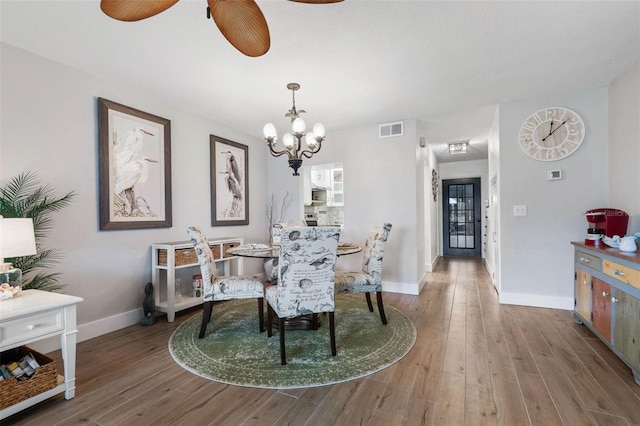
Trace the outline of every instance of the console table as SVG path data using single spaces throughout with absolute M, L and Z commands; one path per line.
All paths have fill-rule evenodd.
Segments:
M 57 335 L 61 335 L 61 347 L 64 369 L 63 381 L 54 388 L 8 407 L 0 411 L 0 419 L 3 419 L 44 400 L 63 392 L 67 400 L 72 399 L 75 395 L 76 334 L 76 305 L 84 300 L 80 297 L 36 290 L 26 290 L 18 297 L 11 299 L 0 301 L 0 351 L 4 351 Z
M 199 297 L 181 294 L 181 300 L 176 300 L 175 294 L 176 274 L 180 269 L 199 267 L 195 251 L 190 241 L 180 241 L 176 242 L 158 243 L 151 245 L 152 253 L 151 268 L 156 310 L 167 314 L 168 323 L 175 321 L 175 312 L 189 308 L 204 303 L 203 294 Z M 242 245 L 243 238 L 214 238 L 208 240 L 214 255 L 214 261 L 223 267 L 222 275 L 230 275 L 231 262 L 235 262 L 235 274 L 242 275 L 243 269 L 242 259 L 227 252 L 231 248 Z M 190 276 L 187 285 L 191 288 Z
M 590 246 L 580 242 L 572 242 L 574 248 L 575 284 L 574 282 L 575 302 L 574 315 L 577 322 L 585 325 L 599 338 L 622 360 L 629 366 L 633 373 L 636 383 L 640 386 L 640 252 L 626 253 L 615 248 Z

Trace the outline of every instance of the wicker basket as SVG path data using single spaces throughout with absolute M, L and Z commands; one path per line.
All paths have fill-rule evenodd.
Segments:
M 43 355 L 36 351 L 25 346 L 23 346 L 0 353 L 0 363 L 5 364 L 22 359 L 26 355 L 31 353 L 40 366 L 29 380 L 20 381 L 14 377 L 0 381 L 0 409 L 6 408 L 36 395 L 54 388 L 57 384 L 57 374 L 55 362 L 51 359 Z
M 182 249 L 175 249 L 175 266 L 189 265 L 198 263 L 197 256 L 193 248 L 186 248 Z M 158 249 L 158 266 L 167 266 L 167 249 Z M 220 259 L 220 245 L 212 245 L 211 248 L 213 252 L 214 259 Z
M 230 242 L 228 243 L 224 243 L 223 246 L 223 257 L 225 258 L 232 257 L 235 255 L 229 254 L 227 252 L 227 250 L 236 247 L 237 247 L 241 244 L 238 242 Z

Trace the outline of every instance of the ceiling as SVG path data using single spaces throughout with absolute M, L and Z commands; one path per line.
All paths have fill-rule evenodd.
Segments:
M 281 133 L 290 126 L 284 115 L 291 106 L 291 93 L 285 87 L 291 81 L 302 85 L 296 96 L 296 107 L 305 109 L 308 126 L 320 120 L 327 129 L 327 143 L 331 143 L 331 131 L 416 118 L 441 162 L 487 158 L 487 137 L 496 104 L 573 91 L 606 86 L 640 58 L 640 1 L 507 1 L 491 2 L 346 0 L 340 3 L 317 5 L 278 0 L 257 0 L 270 27 L 271 48 L 264 56 L 253 58 L 242 55 L 226 41 L 212 21 L 206 19 L 206 0 L 183 0 L 153 18 L 129 23 L 114 20 L 101 13 L 98 1 L 58 1 L 0 0 L 1 40 L 99 77 L 140 90 L 162 101 L 260 138 L 264 124 L 272 120 Z M 445 150 L 447 141 L 471 140 L 470 155 L 449 157 Z

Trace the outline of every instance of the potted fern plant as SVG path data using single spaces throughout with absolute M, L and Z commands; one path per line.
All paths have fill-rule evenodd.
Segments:
M 47 291 L 59 290 L 64 286 L 59 283 L 59 273 L 49 272 L 48 268 L 59 262 L 62 253 L 57 249 L 49 249 L 43 248 L 42 242 L 53 225 L 52 213 L 60 210 L 69 205 L 75 194 L 72 190 L 61 197 L 56 197 L 54 187 L 42 183 L 36 174 L 31 172 L 25 172 L 11 179 L 0 188 L 0 215 L 6 218 L 32 218 L 33 222 L 37 251 L 36 255 L 8 259 L 14 266 L 21 269 L 23 273 L 23 280 L 22 289 L 37 289 Z

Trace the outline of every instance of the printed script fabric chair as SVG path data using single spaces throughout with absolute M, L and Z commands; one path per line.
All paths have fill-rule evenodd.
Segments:
M 272 337 L 272 323 L 275 314 L 279 320 L 281 365 L 286 365 L 285 340 L 285 319 L 311 314 L 313 318 L 314 331 L 317 327 L 317 314 L 328 312 L 332 355 L 336 356 L 334 309 L 334 296 L 335 292 L 334 279 L 338 240 L 340 235 L 340 228 L 326 227 L 285 227 L 282 232 L 277 284 L 266 288 L 267 310 L 267 324 L 268 336 Z
M 306 221 L 302 219 L 294 219 L 287 222 L 276 223 L 272 227 L 272 244 L 276 245 L 280 244 L 282 230 L 286 227 L 298 226 L 299 227 L 306 227 L 307 225 Z M 278 264 L 278 258 L 272 258 L 264 261 L 263 267 L 264 267 L 265 280 L 271 284 L 277 284 Z
M 382 297 L 382 264 L 385 247 L 392 225 L 388 223 L 373 225 L 369 232 L 368 238 L 363 249 L 363 261 L 362 272 L 346 272 L 338 271 L 335 275 L 335 287 L 337 293 L 365 293 L 368 306 L 370 311 L 373 312 L 373 308 L 370 296 L 370 292 L 376 292 L 378 309 L 382 323 L 386 325 L 387 321 L 384 309 Z
M 256 298 L 258 303 L 258 313 L 260 332 L 264 331 L 263 303 L 264 299 L 264 287 L 262 281 L 258 278 L 243 276 L 217 276 L 212 251 L 206 237 L 198 227 L 188 227 L 187 232 L 194 246 L 203 279 L 204 300 L 203 311 L 203 316 L 199 334 L 199 338 L 203 338 L 205 334 L 207 325 L 211 317 L 214 301 Z

